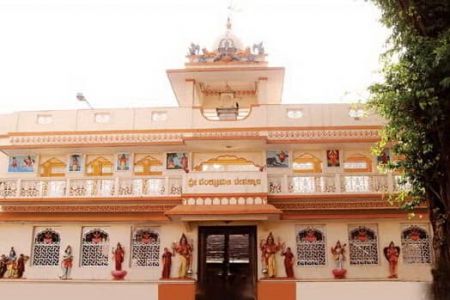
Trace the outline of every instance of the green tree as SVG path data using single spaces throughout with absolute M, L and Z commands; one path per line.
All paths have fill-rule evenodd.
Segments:
M 388 168 L 403 172 L 406 182 L 411 183 L 411 191 L 396 196 L 404 208 L 411 209 L 422 203 L 427 203 L 434 235 L 433 242 L 434 257 L 433 278 L 433 290 L 435 299 L 450 299 L 450 120 L 450 0 L 372 0 L 382 11 L 382 21 L 392 32 L 389 41 L 390 48 L 383 56 L 384 63 L 383 74 L 385 78 L 383 82 L 370 86 L 372 96 L 368 104 L 388 121 L 383 131 L 379 148 L 384 147 L 389 141 L 393 141 L 393 152 L 402 158 L 389 164 Z

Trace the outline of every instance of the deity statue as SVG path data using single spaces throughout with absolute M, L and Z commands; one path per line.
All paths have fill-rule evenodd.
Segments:
M 7 277 L 10 278 L 16 278 L 17 276 L 17 259 L 11 260 L 12 259 L 8 259 L 7 268 Z
M 9 254 L 9 257 L 8 257 L 10 261 L 16 260 L 17 257 L 16 254 L 14 247 L 11 247 Z
M 179 278 L 184 278 L 188 277 L 189 274 L 192 274 L 191 265 L 191 263 L 193 248 L 191 244 L 190 245 L 188 241 L 185 234 L 183 233 L 178 244 L 174 243 L 173 244 L 173 252 L 176 253 L 180 254 L 180 264 L 179 268 L 178 273 Z
M 0 258 L 0 278 L 3 278 L 7 270 L 8 261 L 8 257 L 7 259 L 6 255 L 2 254 Z
M 294 255 L 292 252 L 290 247 L 288 247 L 282 251 L 281 255 L 284 256 L 284 265 L 286 273 L 286 277 L 289 278 L 295 278 L 293 269 L 294 263 Z
M 335 246 L 331 248 L 331 251 L 333 255 L 333 257 L 336 263 L 336 268 L 332 271 L 335 277 L 336 278 L 340 279 L 345 278 L 346 271 L 343 267 L 343 264 L 346 258 L 345 257 L 345 250 L 346 244 L 341 245 L 340 241 L 338 240 Z
M 20 254 L 18 260 L 17 258 L 16 273 L 16 278 L 22 278 L 25 271 L 25 263 L 28 261 L 29 257 L 24 255 L 25 254 Z
M 8 258 L 7 267 L 8 274 L 7 277 L 10 278 L 22 278 L 25 271 L 25 263 L 29 260 L 29 256 L 23 255 L 25 254 L 20 254 L 18 259 L 15 255 L 15 251 L 14 250 L 14 255 L 12 257 L 10 251 L 10 257 L 14 258 L 12 259 Z M 15 249 L 11 248 L 13 252 L 13 250 Z
M 400 251 L 400 247 L 396 246 L 395 245 L 393 241 L 391 241 L 388 247 L 385 247 L 383 252 L 385 256 L 389 263 L 389 270 L 390 276 L 389 274 L 388 278 L 398 278 L 397 272 L 398 258 L 399 260 Z
M 62 258 L 61 266 L 63 270 L 63 273 L 61 277 L 60 275 L 60 279 L 66 280 L 69 279 L 71 270 L 73 265 L 73 260 L 72 249 L 70 245 L 68 245 L 65 250 L 64 253 L 63 260 Z
M 117 243 L 116 249 L 113 248 L 113 253 L 115 264 L 115 270 L 118 271 L 122 271 L 122 264 L 124 260 L 124 257 L 125 253 L 123 248 L 120 243 Z
M 174 253 L 170 252 L 168 248 L 166 246 L 164 249 L 164 252 L 162 256 L 162 262 L 163 268 L 162 275 L 162 279 L 169 279 L 170 277 L 172 261 L 172 256 L 174 256 Z
M 253 51 L 257 50 L 257 55 L 263 55 L 265 52 L 264 45 L 263 47 L 263 42 L 258 43 L 260 44 L 254 44 L 253 47 Z
M 116 280 L 120 280 L 124 278 L 127 273 L 126 271 L 122 270 L 122 264 L 124 260 L 125 252 L 123 246 L 119 243 L 118 242 L 115 250 L 114 247 L 112 252 L 115 264 L 115 269 L 112 273 L 114 279 Z
M 188 55 L 191 56 L 197 55 L 199 54 L 200 46 L 197 44 L 191 43 L 190 47 L 188 49 Z
M 276 259 L 275 254 L 283 247 L 279 239 L 277 243 L 275 243 L 272 233 L 269 234 L 265 241 L 261 239 L 260 247 L 264 264 L 263 274 L 267 274 L 268 277 L 273 278 L 277 277 L 277 272 Z

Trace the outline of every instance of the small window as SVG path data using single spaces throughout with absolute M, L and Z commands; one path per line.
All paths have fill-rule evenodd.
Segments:
M 159 266 L 160 256 L 160 237 L 158 231 L 154 228 L 136 228 L 133 233 L 132 246 L 132 255 L 131 253 L 132 266 L 142 267 L 155 266 L 155 267 Z
M 55 231 L 51 229 L 47 228 L 42 230 L 37 229 L 34 241 L 32 260 L 32 265 L 37 266 L 59 266 L 60 239 L 60 235 Z
M 321 173 L 322 171 L 322 162 L 318 158 L 313 155 L 306 153 L 304 153 L 294 158 L 293 162 L 293 167 L 294 173 Z
M 109 237 L 108 233 L 101 229 L 96 228 L 92 229 L 87 228 L 83 228 L 84 233 L 82 238 L 81 257 L 81 266 L 108 266 L 109 256 Z
M 98 123 L 108 123 L 110 122 L 111 116 L 109 113 L 96 113 L 95 116 L 95 122 Z
M 378 264 L 378 249 L 377 234 L 375 226 L 351 226 L 349 229 L 349 247 L 350 265 L 363 265 Z
M 47 125 L 52 123 L 53 122 L 53 118 L 52 115 L 48 114 L 41 114 L 37 115 L 37 123 L 40 125 Z
M 167 112 L 165 111 L 153 111 L 151 114 L 151 120 L 154 122 L 162 122 L 167 120 L 168 118 Z
M 344 161 L 344 172 L 372 172 L 372 159 L 369 157 L 362 154 L 354 154 L 352 155 L 347 157 Z
M 323 226 L 306 226 L 298 229 L 296 238 L 297 250 L 297 265 L 302 266 L 311 266 L 326 265 L 326 244 Z
M 401 234 L 402 248 L 403 259 L 406 264 L 431 263 L 431 255 L 430 238 L 426 230 L 420 226 L 416 225 L 406 225 L 403 229 Z
M 291 119 L 299 119 L 303 117 L 303 111 L 300 109 L 287 109 L 287 117 Z
M 365 170 L 369 167 L 368 166 L 367 162 L 363 161 L 357 161 L 353 162 L 345 162 L 344 165 L 344 169 L 347 170 L 351 169 L 354 170 Z

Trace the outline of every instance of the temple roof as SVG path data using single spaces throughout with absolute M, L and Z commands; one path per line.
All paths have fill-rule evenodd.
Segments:
M 190 61 L 185 65 L 189 66 L 194 65 L 200 65 L 218 63 L 225 64 L 223 63 L 252 64 L 265 64 L 265 56 L 266 56 L 262 42 L 255 44 L 251 47 L 249 46 L 245 47 L 239 38 L 233 33 L 231 20 L 229 17 L 227 21 L 225 33 L 219 36 L 216 40 L 211 51 L 206 48 L 201 48 L 199 44 L 191 43 L 189 48 L 187 57 Z

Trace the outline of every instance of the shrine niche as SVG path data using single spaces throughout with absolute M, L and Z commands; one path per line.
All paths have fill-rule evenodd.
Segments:
M 109 258 L 108 256 L 109 252 L 109 236 L 107 232 L 101 229 L 97 228 L 83 228 L 83 232 L 81 250 L 81 259 L 80 266 L 108 266 Z
M 162 161 L 154 156 L 151 155 L 135 154 L 134 173 L 135 175 L 140 176 L 158 176 L 162 175 L 162 165 L 163 165 Z
M 364 172 L 368 173 L 372 172 L 372 158 L 363 154 L 357 153 L 347 156 L 344 160 L 344 172 L 351 173 L 359 173 Z
M 109 159 L 103 156 L 87 156 L 86 171 L 86 175 L 91 176 L 109 176 L 113 175 L 114 165 L 114 164 L 111 159 Z
M 66 172 L 66 163 L 65 163 L 61 160 L 55 157 L 52 157 L 40 164 L 39 168 L 41 177 L 64 177 Z
M 158 267 L 160 260 L 159 256 L 160 252 L 160 237 L 158 229 L 149 227 L 144 227 L 140 228 L 135 228 L 132 233 L 131 256 L 131 267 Z
M 308 153 L 304 153 L 297 156 L 295 157 L 293 161 L 293 172 L 296 173 L 322 173 L 322 162 L 320 159 L 313 155 Z
M 262 166 L 257 164 L 250 160 L 243 157 L 239 157 L 235 155 L 230 155 L 226 154 L 224 155 L 220 155 L 216 157 L 206 160 L 194 167 L 194 171 L 254 171 L 261 170 Z
M 49 228 L 42 229 L 36 228 L 35 233 L 32 256 L 32 265 L 37 266 L 58 266 L 59 262 L 60 242 L 60 234 L 54 230 Z

